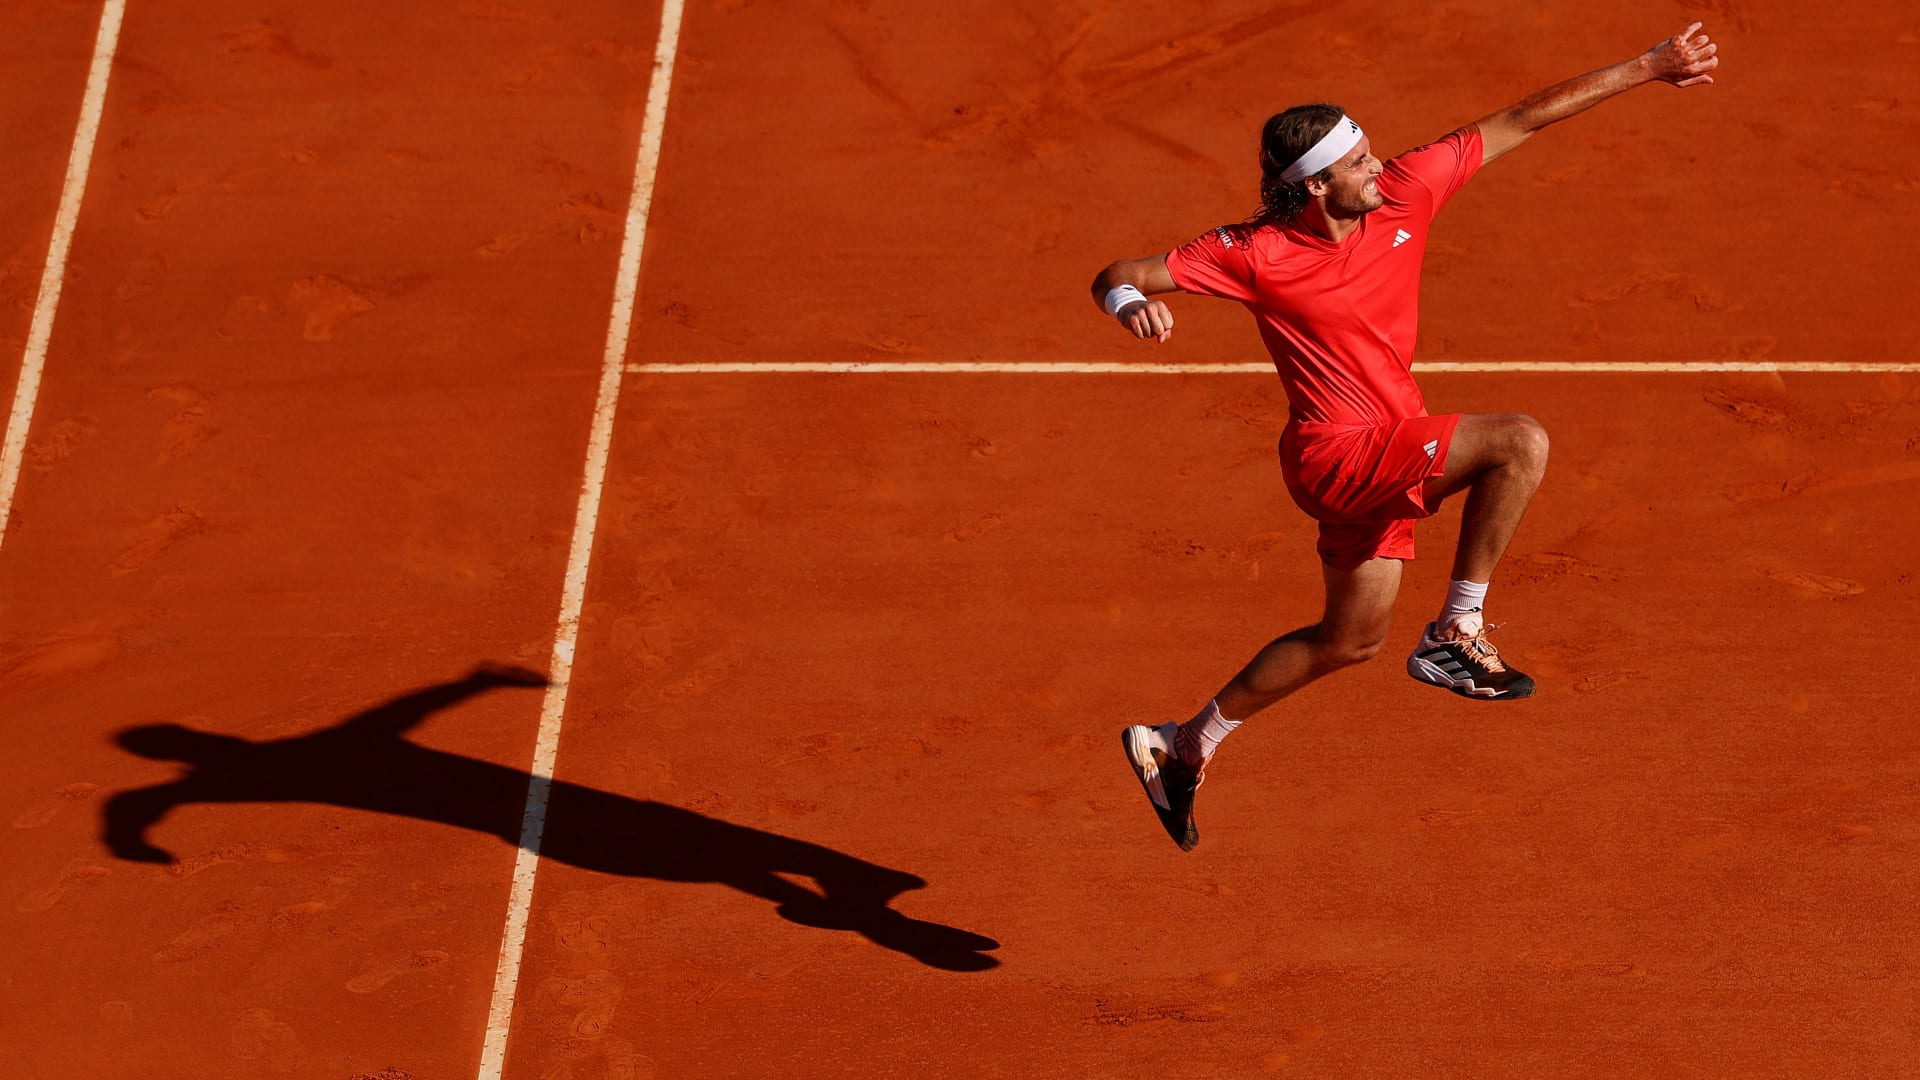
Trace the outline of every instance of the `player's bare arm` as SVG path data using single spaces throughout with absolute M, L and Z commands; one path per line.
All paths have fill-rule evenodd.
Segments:
M 1717 45 L 1700 32 L 1702 24 L 1695 22 L 1670 39 L 1661 42 L 1632 59 L 1576 77 L 1537 92 L 1509 108 L 1477 121 L 1483 145 L 1483 164 L 1501 156 L 1544 127 L 1577 114 L 1613 96 L 1650 82 L 1665 82 L 1680 88 L 1713 83 L 1711 72 L 1718 67 Z
M 1164 342 L 1169 339 L 1173 328 L 1173 316 L 1164 302 L 1147 298 L 1157 294 L 1178 291 L 1167 265 L 1166 252 L 1142 258 L 1118 261 L 1109 265 L 1096 276 L 1091 288 L 1095 303 L 1117 318 L 1122 326 L 1138 338 Z

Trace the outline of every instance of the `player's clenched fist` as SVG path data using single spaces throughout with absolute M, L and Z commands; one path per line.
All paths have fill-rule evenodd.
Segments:
M 1704 34 L 1696 34 L 1703 24 L 1695 22 L 1675 36 L 1652 47 L 1643 57 L 1654 77 L 1680 87 L 1713 83 L 1713 78 L 1709 73 L 1718 67 L 1717 46 Z
M 1118 312 L 1119 321 L 1139 339 L 1153 338 L 1161 343 L 1169 339 L 1174 323 L 1170 309 L 1164 302 L 1155 300 L 1136 302 Z

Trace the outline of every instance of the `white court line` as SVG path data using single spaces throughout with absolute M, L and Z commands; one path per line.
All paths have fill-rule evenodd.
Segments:
M 8 418 L 4 446 L 0 448 L 0 541 L 4 540 L 42 374 L 72 238 L 85 188 L 126 0 L 107 0 L 103 9 L 55 223 L 41 280 L 12 407 Z
M 1271 362 L 1215 363 L 1005 362 L 848 362 L 732 362 L 631 364 L 624 369 L 629 374 L 855 373 L 1154 374 L 1273 374 Z M 1774 362 L 1596 362 L 1550 361 L 1432 361 L 1413 363 L 1412 370 L 1419 373 L 1476 372 L 1639 373 L 1751 372 L 1920 372 L 1920 363 Z
M 619 393 L 622 371 L 634 311 L 645 232 L 656 175 L 684 0 L 664 0 L 611 311 L 609 328 L 551 660 L 549 686 L 544 697 L 507 912 L 478 1074 L 479 1080 L 500 1080 L 503 1069 L 548 803 Z

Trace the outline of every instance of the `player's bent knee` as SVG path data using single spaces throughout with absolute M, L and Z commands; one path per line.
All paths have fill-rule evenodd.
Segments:
M 1521 415 L 1518 420 L 1516 435 L 1520 459 L 1527 464 L 1543 468 L 1550 452 L 1550 439 L 1544 426 L 1530 416 Z
M 1330 670 L 1364 663 L 1376 657 L 1384 646 L 1384 641 L 1332 641 L 1322 642 L 1316 652 L 1316 658 L 1322 666 Z

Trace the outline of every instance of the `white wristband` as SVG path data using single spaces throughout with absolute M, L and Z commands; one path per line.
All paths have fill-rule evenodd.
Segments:
M 1132 284 L 1124 284 L 1113 287 L 1105 296 L 1104 307 L 1108 314 L 1117 317 L 1124 307 L 1135 302 L 1145 302 L 1146 296 Z

